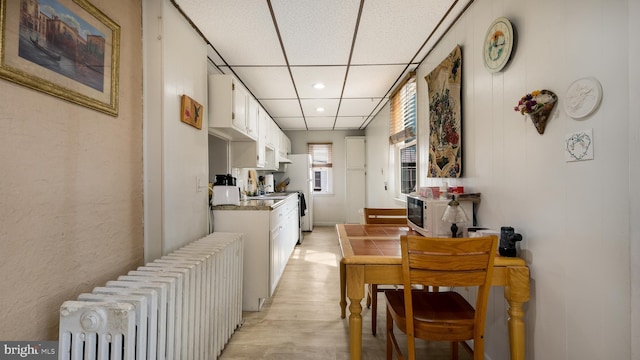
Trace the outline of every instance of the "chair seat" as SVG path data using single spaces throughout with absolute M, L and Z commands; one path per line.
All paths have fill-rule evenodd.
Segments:
M 430 292 L 419 290 L 412 290 L 412 301 L 414 312 L 414 331 L 417 338 L 426 335 L 433 340 L 450 341 L 458 341 L 462 339 L 473 339 L 473 334 L 475 315 L 475 310 L 460 294 L 451 291 L 439 292 Z M 398 327 L 401 331 L 406 333 L 406 318 L 404 308 L 404 291 L 400 290 L 385 291 L 388 308 Z

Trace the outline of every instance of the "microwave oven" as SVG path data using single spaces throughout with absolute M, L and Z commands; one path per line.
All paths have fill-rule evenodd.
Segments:
M 449 199 L 432 199 L 413 194 L 407 196 L 407 218 L 409 227 L 424 236 L 429 237 L 451 237 L 451 224 L 442 220 L 442 217 L 450 201 Z M 460 205 L 467 216 L 469 222 L 463 223 L 458 223 L 458 237 L 464 228 L 473 227 L 473 203 L 470 201 L 459 201 Z

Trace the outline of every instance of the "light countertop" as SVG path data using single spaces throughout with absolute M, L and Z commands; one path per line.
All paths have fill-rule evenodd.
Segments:
M 285 196 L 276 196 L 272 198 L 268 195 L 262 196 L 258 198 L 250 198 L 244 201 L 240 201 L 238 205 L 219 205 L 213 206 L 213 210 L 271 210 L 275 209 L 285 203 L 286 200 L 291 196 L 297 196 L 297 193 L 292 193 Z

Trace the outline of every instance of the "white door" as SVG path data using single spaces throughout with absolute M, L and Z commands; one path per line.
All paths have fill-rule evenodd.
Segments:
M 366 191 L 365 185 L 366 181 L 365 144 L 365 137 L 359 136 L 355 137 L 346 137 L 346 223 L 361 223 L 361 210 L 365 207 Z

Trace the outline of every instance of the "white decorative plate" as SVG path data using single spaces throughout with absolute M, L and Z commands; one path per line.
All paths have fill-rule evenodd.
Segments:
M 503 69 L 509 60 L 512 52 L 514 40 L 513 28 L 511 23 L 506 17 L 499 17 L 489 27 L 485 37 L 483 48 L 483 58 L 486 69 L 493 74 Z
M 602 88 L 598 80 L 591 77 L 579 79 L 573 82 L 566 91 L 566 95 L 564 101 L 564 108 L 569 116 L 575 119 L 583 118 L 589 115 L 595 111 L 599 105 L 602 97 Z

